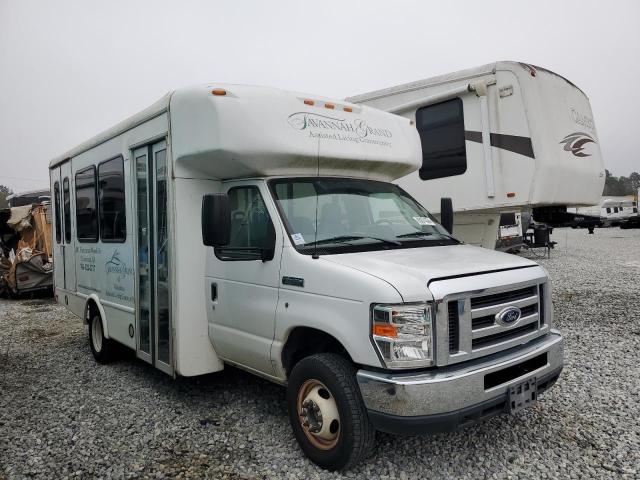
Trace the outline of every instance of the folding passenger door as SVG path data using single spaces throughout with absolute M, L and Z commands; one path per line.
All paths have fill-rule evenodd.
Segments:
M 168 196 L 169 192 L 167 148 L 165 140 L 134 150 L 133 155 L 133 167 L 135 174 L 135 187 L 136 213 L 134 217 L 137 243 L 135 243 L 137 268 L 136 295 L 136 349 L 138 357 L 152 364 L 166 373 L 172 374 L 174 370 L 171 329 L 170 260 L 169 256 L 171 249 L 168 208 Z

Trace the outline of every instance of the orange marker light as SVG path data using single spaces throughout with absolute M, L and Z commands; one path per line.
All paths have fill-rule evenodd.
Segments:
M 210 92 L 214 95 L 217 96 L 224 96 L 227 94 L 226 90 L 218 88 L 219 89 L 214 89 Z
M 305 105 L 313 106 L 315 102 L 314 101 L 309 99 L 305 99 L 304 102 Z
M 374 323 L 373 330 L 373 334 L 377 336 L 392 337 L 397 337 L 397 328 L 393 325 L 386 324 L 380 323 Z
M 325 103 L 325 108 L 330 109 L 334 109 L 335 107 L 336 106 L 330 103 Z
M 346 112 L 351 112 L 354 110 L 350 107 L 345 107 L 342 109 Z
M 517 195 L 513 192 L 508 192 L 507 195 L 508 198 L 512 198 L 516 196 Z

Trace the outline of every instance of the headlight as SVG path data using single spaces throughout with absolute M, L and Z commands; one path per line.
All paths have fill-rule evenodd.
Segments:
M 432 332 L 433 328 L 431 304 L 424 303 L 416 304 L 384 305 L 374 305 L 372 309 L 372 337 L 375 345 L 386 366 L 390 368 L 407 368 L 428 366 L 433 363 L 433 351 Z

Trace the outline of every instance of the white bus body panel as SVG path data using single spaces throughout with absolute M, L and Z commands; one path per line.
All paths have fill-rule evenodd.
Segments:
M 60 181 L 62 195 L 62 177 L 68 175 L 71 182 L 72 247 L 66 263 L 73 266 L 66 287 L 61 282 L 64 277 L 56 276 L 57 299 L 84 320 L 89 297 L 97 300 L 108 337 L 134 349 L 137 345 L 137 329 L 130 335 L 136 320 L 138 296 L 138 248 L 137 175 L 132 152 L 167 141 L 167 216 L 169 237 L 170 299 L 172 324 L 171 337 L 172 366 L 162 370 L 185 376 L 197 375 L 221 370 L 225 366 L 216 353 L 208 316 L 211 310 L 211 278 L 225 272 L 210 272 L 212 249 L 203 245 L 200 224 L 202 199 L 205 194 L 226 191 L 224 180 L 259 177 L 285 175 L 335 175 L 391 181 L 420 167 L 420 142 L 408 120 L 363 106 L 269 88 L 217 84 L 181 89 L 167 95 L 151 106 L 53 160 L 50 164 L 51 182 Z M 127 236 L 125 243 L 76 243 L 74 173 L 90 165 L 96 165 L 120 155 L 124 158 Z M 263 358 L 240 366 L 257 370 L 271 350 L 274 341 L 273 332 L 263 338 Z M 273 317 L 275 322 L 279 276 L 273 277 Z M 282 372 L 275 369 L 261 368 L 262 375 L 282 378 Z M 61 248 L 55 246 L 55 266 L 63 265 Z M 211 89 L 225 87 L 227 96 L 213 96 Z M 274 345 L 280 349 L 285 338 L 279 337 Z M 246 298 L 236 298 L 236 305 L 246 302 Z M 313 105 L 304 104 L 306 99 L 313 99 Z M 274 223 L 278 218 L 272 204 Z

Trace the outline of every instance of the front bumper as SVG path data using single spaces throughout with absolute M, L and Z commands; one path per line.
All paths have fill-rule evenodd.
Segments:
M 549 388 L 557 379 L 563 367 L 563 339 L 558 331 L 552 330 L 549 334 L 518 347 L 464 363 L 438 368 L 421 373 L 374 372 L 365 370 L 358 371 L 357 378 L 363 399 L 371 421 L 378 430 L 401 434 L 413 434 L 451 430 L 500 413 L 508 409 L 507 394 L 509 387 L 531 377 L 536 377 L 538 394 Z

